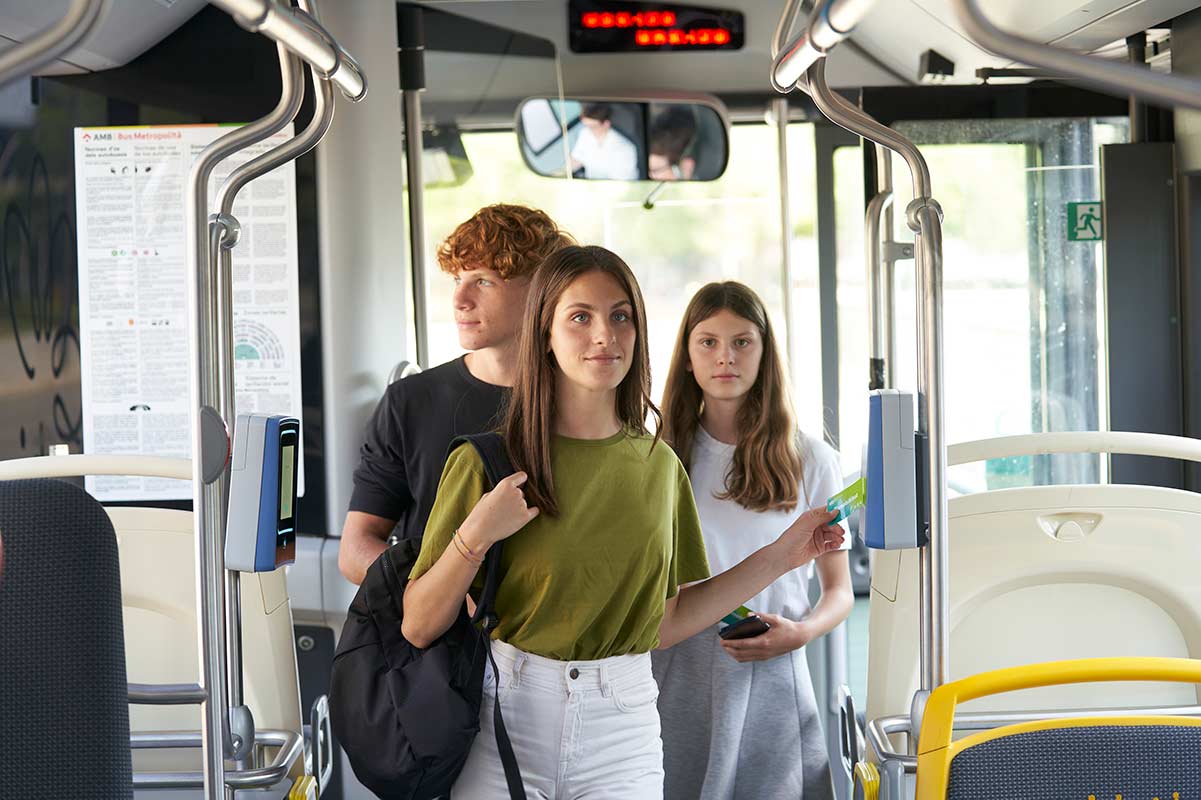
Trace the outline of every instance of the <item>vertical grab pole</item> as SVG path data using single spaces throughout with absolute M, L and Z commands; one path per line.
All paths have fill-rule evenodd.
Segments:
M 210 259 L 215 260 L 217 295 L 216 315 L 218 334 L 220 412 L 228 427 L 235 424 L 237 416 L 234 348 L 232 249 L 240 239 L 240 224 L 233 214 L 233 206 L 239 191 L 253 179 L 287 160 L 279 155 L 301 138 L 295 137 L 282 145 L 258 156 L 233 170 L 217 191 L 215 202 L 218 211 L 210 220 Z M 227 678 L 231 751 L 229 755 L 240 764 L 253 752 L 255 729 L 253 717 L 244 705 L 241 624 L 240 574 L 236 571 L 224 570 L 226 599 L 225 628 L 227 655 Z M 283 129 L 298 113 L 303 100 L 303 68 L 299 59 L 292 55 L 287 63 L 290 77 L 285 86 L 286 108 L 272 127 L 271 135 Z M 320 119 L 330 89 L 319 78 L 315 69 L 310 66 L 314 91 L 314 123 Z M 229 485 L 227 475 L 222 478 L 222 528 L 228 512 Z
M 201 683 L 207 695 L 201 717 L 205 800 L 221 800 L 225 793 L 225 754 L 232 749 L 227 714 L 226 654 L 224 632 L 225 615 L 222 500 L 222 480 L 226 472 L 230 451 L 229 432 L 216 408 L 220 405 L 220 372 L 218 340 L 216 271 L 209 257 L 210 238 L 207 214 L 209 181 L 217 164 L 237 151 L 270 135 L 279 119 L 288 117 L 290 84 L 295 79 L 286 47 L 277 45 L 284 89 L 280 102 L 266 117 L 237 129 L 206 146 L 190 169 L 185 200 L 189 339 L 193 515 L 196 552 L 198 647 Z
M 788 100 L 784 97 L 772 99 L 772 113 L 776 125 L 779 181 L 779 207 L 781 230 L 781 287 L 785 322 L 787 363 L 790 375 L 795 382 L 797 376 L 794 339 L 795 305 L 793 294 L 794 273 L 791 246 L 791 216 L 789 187 L 787 127 L 789 114 Z
M 804 84 L 821 112 L 835 124 L 898 153 L 905 160 L 912 176 L 914 200 L 907 209 L 907 223 L 917 236 L 918 284 L 918 432 L 926 438 L 926 496 L 929 500 L 929 543 L 922 549 L 920 574 L 922 663 L 921 689 L 925 693 L 946 682 L 949 672 L 949 580 L 945 476 L 946 466 L 942 386 L 942 261 L 941 209 L 931 196 L 929 168 L 915 144 L 872 118 L 829 89 L 824 74 L 825 59 L 818 59 L 809 70 Z
M 895 310 L 896 305 L 895 280 L 896 257 L 893 240 L 895 200 L 886 204 L 883 214 L 881 244 L 888 242 L 889 251 L 883 256 L 882 297 L 883 306 L 881 318 L 884 334 L 884 352 L 885 364 L 883 380 L 885 388 L 894 388 L 896 384 L 896 333 Z M 885 147 L 876 143 L 878 159 L 879 190 L 893 196 L 892 153 Z
M 931 198 L 917 198 L 907 208 L 908 225 L 916 233 L 917 289 L 920 304 L 918 309 L 919 363 L 919 432 L 926 436 L 926 475 L 929 504 L 929 540 L 922 553 L 923 577 L 922 596 L 923 616 L 928 618 L 923 642 L 926 653 L 926 677 L 930 691 L 949 681 L 949 596 L 948 519 L 945 478 L 946 462 L 942 358 L 943 348 L 941 211 Z
M 402 110 L 405 142 L 411 272 L 414 297 L 414 323 L 418 365 L 424 369 L 429 367 L 429 346 L 426 306 L 424 205 L 424 193 L 422 169 L 422 118 L 420 92 L 425 90 L 423 9 L 417 5 L 402 3 L 397 6 L 401 69 Z
M 869 391 L 891 387 L 888 376 L 892 366 L 890 347 L 893 338 L 891 329 L 892 315 L 886 286 L 889 282 L 882 267 L 882 245 L 881 228 L 885 213 L 892 209 L 893 199 L 890 176 L 886 188 L 881 188 L 869 202 L 865 214 L 865 240 L 867 303 L 869 330 Z M 880 175 L 886 167 L 886 149 L 877 145 L 870 145 L 876 147 L 877 170 Z

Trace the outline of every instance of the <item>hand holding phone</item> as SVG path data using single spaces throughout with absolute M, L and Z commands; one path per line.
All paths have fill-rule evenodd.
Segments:
M 726 626 L 719 631 L 719 637 L 726 640 L 751 638 L 765 633 L 770 629 L 770 625 L 757 615 L 752 614 L 731 625 Z

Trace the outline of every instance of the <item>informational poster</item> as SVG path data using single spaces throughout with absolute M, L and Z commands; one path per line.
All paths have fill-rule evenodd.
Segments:
M 191 457 L 188 345 L 189 339 L 185 195 L 189 170 L 204 147 L 233 129 L 225 125 L 78 128 L 74 129 L 78 248 L 83 445 L 85 453 Z M 232 252 L 236 410 L 301 416 L 301 395 L 295 174 L 291 161 L 243 187 L 233 208 L 241 227 L 241 239 Z M 189 481 L 134 477 L 89 477 L 88 491 L 102 501 L 190 499 Z M 222 181 L 235 167 L 290 138 L 289 128 L 220 164 L 209 186 L 210 203 Z M 303 464 L 297 490 L 303 494 Z

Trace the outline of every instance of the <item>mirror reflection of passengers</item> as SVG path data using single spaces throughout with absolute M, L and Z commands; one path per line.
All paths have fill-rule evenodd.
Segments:
M 669 105 L 651 120 L 649 141 L 648 172 L 650 179 L 660 181 L 693 180 L 696 168 L 696 160 L 692 153 L 697 131 L 697 124 L 691 108 L 681 105 Z
M 584 179 L 638 180 L 637 147 L 622 133 L 612 126 L 612 107 L 606 103 L 593 103 L 584 106 L 580 116 L 581 130 L 571 152 L 571 170 L 574 175 L 582 169 Z

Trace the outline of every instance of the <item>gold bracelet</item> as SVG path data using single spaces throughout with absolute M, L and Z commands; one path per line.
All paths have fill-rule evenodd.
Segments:
M 466 546 L 460 544 L 456 537 L 452 537 L 452 543 L 457 552 L 467 561 L 474 566 L 478 568 L 482 562 L 473 558 L 463 548 Z
M 461 535 L 460 530 L 456 528 L 453 535 L 472 558 L 482 563 L 483 559 L 483 556 L 477 555 L 471 547 L 467 545 L 465 541 Z

